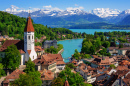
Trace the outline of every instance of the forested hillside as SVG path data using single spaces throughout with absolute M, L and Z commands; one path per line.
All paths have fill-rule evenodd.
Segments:
M 16 38 L 23 39 L 25 24 L 26 26 L 26 18 L 20 17 L 19 17 L 15 15 L 0 11 L 0 31 L 1 35 L 8 35 L 12 37 L 12 36 Z M 68 29 L 62 28 L 52 28 L 39 24 L 34 24 L 33 22 L 33 24 L 35 31 L 35 37 L 38 37 L 39 38 L 44 35 L 48 37 L 47 38 L 48 40 L 53 39 L 60 39 L 58 40 L 62 39 L 66 39 L 77 38 L 81 37 L 81 34 L 77 34 L 73 32 Z M 63 34 L 66 35 L 66 38 L 65 38 L 62 37 Z
M 130 29 L 130 25 L 119 25 L 111 24 L 102 22 L 100 23 L 95 23 L 85 24 L 81 24 L 73 26 L 68 27 L 66 28 L 75 29 Z

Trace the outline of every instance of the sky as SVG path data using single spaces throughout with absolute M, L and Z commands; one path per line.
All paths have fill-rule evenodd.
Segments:
M 55 8 L 63 10 L 67 10 L 66 9 L 71 7 L 74 8 L 80 8 L 86 11 L 88 11 L 92 10 L 96 8 L 104 8 L 117 9 L 121 11 L 125 10 L 130 9 L 130 0 L 0 0 L 0 10 L 2 11 L 10 7 L 12 6 L 10 5 L 13 5 L 19 7 L 20 9 L 24 9 L 26 10 L 30 8 L 32 9 L 33 8 L 38 8 L 42 9 L 46 7 Z

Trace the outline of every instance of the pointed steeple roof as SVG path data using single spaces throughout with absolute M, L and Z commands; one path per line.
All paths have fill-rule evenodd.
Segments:
M 34 28 L 32 23 L 30 15 L 29 16 L 27 20 L 26 26 L 24 30 L 24 32 L 34 32 Z
M 66 76 L 66 82 L 65 80 L 64 86 L 69 86 L 69 84 Z

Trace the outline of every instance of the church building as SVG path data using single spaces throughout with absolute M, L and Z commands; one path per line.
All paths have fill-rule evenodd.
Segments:
M 25 65 L 25 62 L 29 60 L 29 56 L 30 57 L 32 61 L 36 59 L 37 58 L 37 54 L 35 50 L 35 46 L 34 35 L 34 29 L 31 19 L 30 15 L 27 20 L 26 26 L 24 30 L 24 41 L 20 40 L 6 40 L 0 49 L 0 57 L 3 57 L 4 59 L 5 55 L 5 51 L 7 48 L 9 46 L 13 44 L 17 46 L 17 48 L 19 51 L 21 55 L 21 61 L 20 65 Z

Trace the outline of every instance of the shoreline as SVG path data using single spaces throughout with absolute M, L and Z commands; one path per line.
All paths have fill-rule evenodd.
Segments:
M 58 54 L 61 54 L 64 50 L 65 49 L 60 49 L 62 50 L 58 51 Z
M 56 42 L 68 40 L 74 40 L 72 39 L 65 39 L 63 40 L 59 40 Z M 73 38 L 76 39 L 85 39 L 83 38 Z

